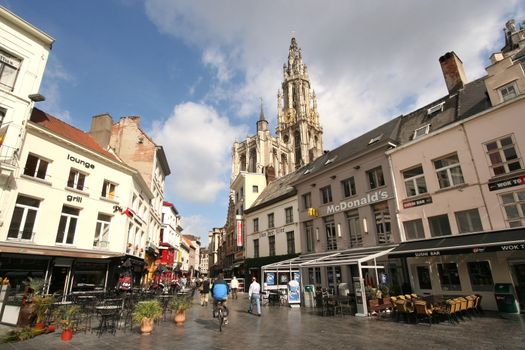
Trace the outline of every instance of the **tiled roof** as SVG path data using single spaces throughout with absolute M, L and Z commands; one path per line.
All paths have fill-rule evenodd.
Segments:
M 94 140 L 92 136 L 85 132 L 72 126 L 57 118 L 37 108 L 33 108 L 30 120 L 32 122 L 47 129 L 52 132 L 90 150 L 115 160 L 118 159 L 112 154 L 104 149 Z

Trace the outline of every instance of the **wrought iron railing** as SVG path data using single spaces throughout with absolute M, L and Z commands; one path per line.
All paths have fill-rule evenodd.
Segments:
M 11 147 L 6 145 L 2 145 L 1 147 L 0 145 L 0 164 L 3 165 L 7 165 L 16 167 L 18 163 L 18 148 Z

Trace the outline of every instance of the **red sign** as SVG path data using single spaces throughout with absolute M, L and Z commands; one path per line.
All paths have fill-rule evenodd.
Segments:
M 237 246 L 239 247 L 243 245 L 242 236 L 242 222 L 241 220 L 237 220 Z

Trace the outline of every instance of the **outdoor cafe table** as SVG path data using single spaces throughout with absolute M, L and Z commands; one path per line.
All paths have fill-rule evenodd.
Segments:
M 115 335 L 116 329 L 116 319 L 118 315 L 118 311 L 120 310 L 120 306 L 116 305 L 99 305 L 94 308 L 100 315 L 100 323 L 98 329 L 98 335 L 99 337 L 103 332 L 107 332 L 111 331 Z

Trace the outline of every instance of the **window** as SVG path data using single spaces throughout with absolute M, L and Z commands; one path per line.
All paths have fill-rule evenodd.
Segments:
M 269 256 L 275 256 L 275 236 L 270 236 L 268 237 L 269 247 Z
M 268 228 L 274 228 L 274 213 L 271 213 L 267 215 L 268 223 Z
M 67 187 L 76 189 L 82 191 L 83 191 L 85 187 L 85 183 L 86 175 L 74 169 L 71 169 L 69 175 L 67 185 Z
M 62 211 L 56 239 L 56 243 L 63 244 L 73 244 L 79 213 L 79 209 L 74 208 L 70 207 L 64 205 Z
M 2 125 L 6 114 L 7 112 L 7 110 L 1 107 L 0 108 L 0 125 Z M 0 145 L 2 144 L 3 138 L 1 138 L 5 136 L 4 134 L 3 136 L 1 130 L 0 133 Z M 5 130 L 4 131 L 5 133 Z
M 417 266 L 416 269 L 417 269 L 417 273 L 419 284 L 420 289 L 432 289 L 430 270 L 428 266 Z
M 93 246 L 100 248 L 107 248 L 109 243 L 109 230 L 110 226 L 111 216 L 99 213 L 97 218 L 95 236 Z
M 323 204 L 327 204 L 326 203 L 332 202 L 333 198 L 332 200 L 331 186 L 329 185 L 330 186 L 326 186 L 320 189 L 321 196 L 321 200 Z
M 461 290 L 461 285 L 458 271 L 456 263 L 445 263 L 441 264 L 437 264 L 439 277 L 442 290 L 449 291 L 457 291 Z
M 39 178 L 44 180 L 46 179 L 49 162 L 43 159 L 42 159 L 35 155 L 29 153 L 26 163 L 24 171 L 24 175 Z
M 502 204 L 505 211 L 506 217 L 509 227 L 514 227 L 525 226 L 525 190 L 521 190 L 504 194 L 501 195 Z
M 431 124 L 428 124 L 424 126 L 419 128 L 414 131 L 413 139 L 416 139 L 429 133 L 430 125 Z
M 419 166 L 402 172 L 404 180 L 406 192 L 407 197 L 417 196 L 422 194 L 427 193 L 427 189 L 422 166 Z
M 334 220 L 333 216 L 329 216 L 324 218 L 325 229 L 326 233 L 327 241 L 327 250 L 337 250 L 337 242 L 335 226 Z
M 378 244 L 392 243 L 391 228 L 391 220 L 388 206 L 387 202 L 383 202 L 373 206 L 376 228 L 377 240 Z
M 302 195 L 303 207 L 305 210 L 312 207 L 311 202 L 311 193 L 307 193 Z
M 295 245 L 294 232 L 292 231 L 288 232 L 286 232 L 287 240 L 287 253 L 290 254 L 295 254 Z
M 448 215 L 446 214 L 442 214 L 444 215 L 441 215 L 430 217 L 428 219 L 430 227 L 431 235 L 433 237 L 449 235 L 451 235 L 451 230 L 449 222 Z
M 485 150 L 486 150 L 492 172 L 494 176 L 498 176 L 522 169 L 523 168 L 512 136 L 507 136 L 500 139 L 485 144 Z
M 344 197 L 348 197 L 356 195 L 356 188 L 354 176 L 349 178 L 342 181 L 341 182 L 343 189 Z
M 494 291 L 494 284 L 491 271 L 490 265 L 488 261 L 480 261 L 478 262 L 468 262 L 467 265 L 471 286 L 473 291 Z
M 362 233 L 360 223 L 358 211 L 352 211 L 346 213 L 346 217 L 349 230 L 350 248 L 363 247 L 363 242 Z
M 517 88 L 515 82 L 506 85 L 502 87 L 498 90 L 500 96 L 503 102 L 511 99 L 517 96 L 518 95 L 517 90 Z
M 441 189 L 446 188 L 463 184 L 464 181 L 457 153 L 444 158 L 434 161 L 434 164 L 440 187 Z
M 40 200 L 20 195 L 18 195 L 16 202 L 8 233 L 8 239 L 23 240 L 32 241 L 34 236 L 34 228 L 36 221 Z
M 256 218 L 254 219 L 253 220 L 253 232 L 258 232 L 259 230 L 259 220 L 260 219 Z
M 444 103 L 446 102 L 442 102 L 438 104 L 431 107 L 427 109 L 427 115 L 429 115 L 433 116 L 433 115 L 438 113 L 442 111 L 443 111 Z
M 458 212 L 455 213 L 459 233 L 476 232 L 483 231 L 483 229 L 478 209 L 477 208 Z
M 257 185 L 253 185 L 252 188 L 252 192 L 254 193 L 258 193 L 259 191 L 258 187 Z
M 405 232 L 406 239 L 409 240 L 413 240 L 418 239 L 425 238 L 423 225 L 422 220 L 423 219 L 417 219 L 415 220 L 407 221 L 403 223 Z
M 8 88 L 11 92 L 13 90 L 14 86 L 21 63 L 21 60 L 12 56 L 1 50 L 0 51 L 0 87 Z
M 106 180 L 104 180 L 101 196 L 107 199 L 114 200 L 115 198 L 115 193 L 116 185 Z
M 285 220 L 286 224 L 294 223 L 293 222 L 293 208 L 291 207 L 287 207 L 289 208 L 285 208 Z
M 253 240 L 254 248 L 254 258 L 258 258 L 259 256 L 259 239 L 255 239 Z
M 381 167 L 378 167 L 371 170 L 367 171 L 367 174 L 369 183 L 369 187 L 370 189 L 374 189 L 385 185 L 383 173 Z
M 313 252 L 314 250 L 314 236 L 313 221 L 306 221 L 304 224 L 306 239 L 306 251 L 309 252 Z

